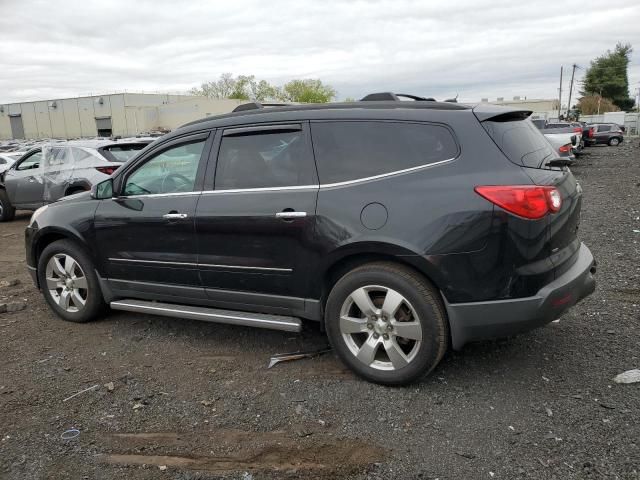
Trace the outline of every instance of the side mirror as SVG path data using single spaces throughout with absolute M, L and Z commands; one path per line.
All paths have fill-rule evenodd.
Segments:
M 109 199 L 113 197 L 113 178 L 109 178 L 101 182 L 92 186 L 91 191 L 91 198 L 102 200 L 103 199 Z

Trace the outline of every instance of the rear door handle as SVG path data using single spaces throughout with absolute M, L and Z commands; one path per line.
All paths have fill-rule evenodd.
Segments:
M 168 213 L 164 215 L 163 214 L 163 218 L 168 219 L 184 219 L 188 218 L 188 214 L 180 213 Z
M 307 212 L 295 211 L 281 211 L 283 212 L 278 212 L 275 214 L 276 218 L 285 219 L 292 219 L 305 217 L 307 216 Z

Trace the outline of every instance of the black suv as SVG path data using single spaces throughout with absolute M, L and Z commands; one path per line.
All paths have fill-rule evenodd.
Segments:
M 577 239 L 582 197 L 580 185 L 528 118 L 531 112 L 482 104 L 474 107 L 413 97 L 412 103 L 390 93 L 371 95 L 356 103 L 264 107 L 258 104 L 243 105 L 239 111 L 187 124 L 149 146 L 92 191 L 69 197 L 36 211 L 26 231 L 27 264 L 50 307 L 63 319 L 79 322 L 91 320 L 107 305 L 114 309 L 299 332 L 303 319 L 320 322 L 338 356 L 358 374 L 370 381 L 403 385 L 434 369 L 449 346 L 457 350 L 471 340 L 512 335 L 550 322 L 595 289 L 595 262 L 589 249 Z

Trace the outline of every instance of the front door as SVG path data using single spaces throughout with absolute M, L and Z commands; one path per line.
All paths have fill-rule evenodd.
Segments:
M 264 125 L 227 129 L 218 133 L 212 153 L 218 152 L 216 162 L 211 161 L 206 180 L 211 182 L 199 201 L 196 218 L 200 274 L 209 298 L 233 308 L 247 308 L 266 307 L 300 310 L 304 308 L 304 299 L 308 292 L 309 263 L 314 254 L 313 236 L 318 183 L 307 124 L 303 123 L 282 125 Z M 215 166 L 215 186 L 212 178 Z
M 15 166 L 6 172 L 5 177 L 5 185 L 10 199 L 14 206 L 26 208 L 36 208 L 43 205 L 44 187 L 42 152 L 40 149 L 32 152 L 28 152 L 24 157 L 19 160 Z
M 194 217 L 198 198 L 202 189 L 202 181 L 210 143 L 209 132 L 176 139 L 151 151 L 124 172 L 118 179 L 114 199 L 102 200 L 95 213 L 95 227 L 103 271 L 109 279 L 110 286 L 117 291 L 133 291 L 138 293 L 165 294 L 180 296 L 204 296 L 197 270 L 197 255 L 194 228 Z

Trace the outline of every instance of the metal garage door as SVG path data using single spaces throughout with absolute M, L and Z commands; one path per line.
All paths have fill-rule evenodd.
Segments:
M 13 139 L 24 139 L 25 137 L 24 133 L 24 129 L 21 115 L 11 115 L 9 116 L 12 135 Z
M 112 128 L 111 117 L 97 117 L 95 118 L 98 136 L 106 137 L 110 137 L 112 134 Z

